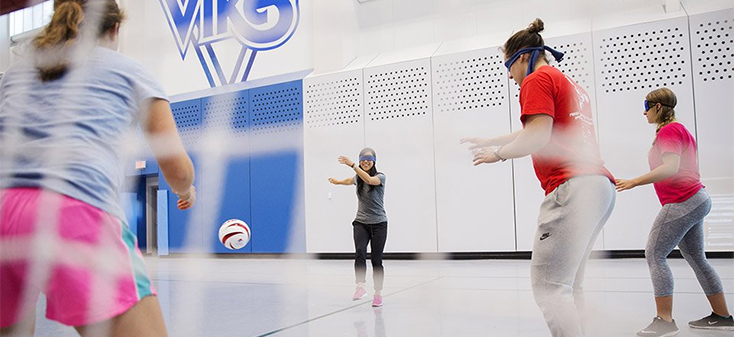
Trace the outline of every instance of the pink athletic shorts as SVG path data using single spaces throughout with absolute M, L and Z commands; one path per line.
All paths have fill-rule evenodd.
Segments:
M 136 238 L 121 220 L 99 209 L 80 201 L 51 191 L 31 188 L 0 189 L 0 327 L 8 327 L 25 318 L 25 314 L 35 311 L 37 299 L 42 291 L 47 299 L 46 318 L 71 326 L 82 326 L 107 320 L 125 312 L 146 296 L 155 295 Z

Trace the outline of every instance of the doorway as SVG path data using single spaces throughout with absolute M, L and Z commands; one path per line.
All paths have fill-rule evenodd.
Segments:
M 157 216 L 157 194 L 159 187 L 158 176 L 152 176 L 150 177 L 146 177 L 145 186 L 145 193 L 146 235 L 146 246 L 144 254 L 157 255 L 157 242 L 158 240 L 157 235 L 158 231 Z

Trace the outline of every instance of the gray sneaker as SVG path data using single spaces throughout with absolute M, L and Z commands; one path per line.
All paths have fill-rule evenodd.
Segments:
M 719 330 L 723 330 L 734 331 L 734 319 L 731 315 L 727 317 L 720 316 L 712 312 L 712 314 L 708 316 L 701 319 L 689 322 L 689 327 L 699 329 Z
M 646 337 L 666 337 L 678 335 L 679 331 L 674 319 L 671 323 L 666 321 L 660 317 L 655 317 L 650 325 L 641 331 L 637 332 L 637 336 Z

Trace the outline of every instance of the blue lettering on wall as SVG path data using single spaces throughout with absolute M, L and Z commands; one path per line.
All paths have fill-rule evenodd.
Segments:
M 162 6 L 182 59 L 186 58 L 189 48 L 193 48 L 198 57 L 211 87 L 246 81 L 252 67 L 257 52 L 280 47 L 292 37 L 298 25 L 300 13 L 298 0 L 159 0 Z M 213 44 L 226 40 L 235 40 L 242 47 L 230 75 L 225 74 Z

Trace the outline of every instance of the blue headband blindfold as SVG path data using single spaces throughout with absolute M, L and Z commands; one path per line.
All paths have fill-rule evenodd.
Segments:
M 541 51 L 545 52 L 546 50 L 550 52 L 553 56 L 556 61 L 559 62 L 563 59 L 564 53 L 555 50 L 547 46 L 540 47 L 525 48 L 518 51 L 509 59 L 504 63 L 509 72 L 512 65 L 519 59 L 521 55 L 528 53 L 532 53 L 530 57 L 529 62 L 528 68 L 526 76 L 531 74 L 534 70 L 537 59 Z
M 644 105 L 645 111 L 651 110 L 650 109 L 657 104 L 661 104 L 661 106 L 665 106 L 668 107 L 673 108 L 675 107 L 665 104 L 646 100 L 644 101 Z
M 376 157 L 374 156 L 368 155 L 364 155 L 366 156 L 360 156 L 359 159 L 360 162 L 365 160 L 369 161 L 376 162 Z

